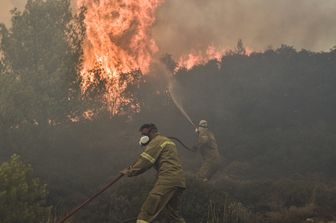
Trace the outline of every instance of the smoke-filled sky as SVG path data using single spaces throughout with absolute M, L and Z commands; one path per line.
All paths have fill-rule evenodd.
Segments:
M 23 9 L 24 5 L 27 0 L 0 0 L 0 22 L 5 24 L 8 25 L 10 21 L 10 10 L 14 8 L 15 7 L 20 8 L 18 9 Z
M 202 0 L 167 0 L 158 12 L 158 20 L 154 30 L 157 42 L 162 48 L 179 53 L 187 48 L 202 47 L 211 43 L 218 46 L 229 47 L 234 46 L 240 37 L 246 45 L 256 49 L 263 49 L 269 46 L 277 47 L 283 43 L 294 46 L 299 49 L 304 48 L 315 50 L 327 50 L 336 44 L 336 0 L 210 0 L 206 1 Z
M 228 48 L 233 48 L 236 44 L 237 40 L 241 38 L 247 47 L 257 50 L 264 49 L 270 46 L 277 47 L 282 43 L 291 45 L 298 49 L 304 48 L 317 51 L 331 49 L 336 43 L 336 0 L 206 0 L 166 0 L 159 8 L 157 12 L 157 21 L 153 29 L 153 34 L 160 48 L 162 53 L 166 52 L 178 56 L 190 52 L 190 49 L 206 49 L 209 44 L 213 44 L 217 47 Z M 0 21 L 9 24 L 10 17 L 9 10 L 14 7 L 22 9 L 26 0 L 0 0 Z

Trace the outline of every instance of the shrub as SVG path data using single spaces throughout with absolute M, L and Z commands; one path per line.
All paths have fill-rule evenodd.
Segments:
M 1 223 L 8 223 L 19 222 L 32 223 L 47 222 L 49 219 L 51 208 L 46 204 L 46 200 L 48 192 L 46 185 L 41 183 L 39 179 L 32 176 L 32 169 L 30 165 L 24 164 L 18 155 L 12 155 L 9 161 L 2 163 L 0 167 L 0 215 Z

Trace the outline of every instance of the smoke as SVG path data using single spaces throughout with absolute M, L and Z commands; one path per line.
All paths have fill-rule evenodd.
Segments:
M 161 58 L 154 58 L 154 60 L 151 66 L 151 71 L 149 74 L 149 76 L 155 79 L 155 85 L 159 87 L 160 90 L 164 90 L 163 89 L 167 90 L 172 101 L 175 105 L 176 107 L 184 117 L 194 128 L 196 126 L 188 114 L 184 107 L 184 102 L 183 104 L 184 99 L 183 95 L 182 90 L 183 89 L 180 83 L 176 81 L 176 80 L 173 73 L 174 67 L 174 65 L 171 66 L 170 62 L 174 62 L 170 60 L 172 58 L 163 57 Z
M 168 0 L 158 9 L 157 16 L 157 22 L 153 30 L 154 37 L 161 51 L 172 54 L 176 58 L 186 54 L 193 49 L 201 50 L 205 51 L 208 46 L 212 44 L 216 47 L 221 48 L 233 48 L 236 44 L 238 39 L 242 39 L 245 45 L 255 50 L 261 50 L 271 46 L 277 47 L 281 44 L 287 44 L 299 49 L 303 48 L 317 51 L 324 50 L 328 50 L 336 44 L 335 35 L 336 37 L 336 5 L 334 0 L 298 0 L 294 1 L 288 0 L 275 1 L 263 0 L 211 0 L 207 1 L 199 0 Z
M 10 10 L 17 8 L 20 10 L 22 10 L 23 9 L 25 4 L 27 1 L 28 0 L 1 0 L 0 3 L 0 23 L 4 23 L 9 26 L 11 17 Z
M 211 44 L 220 48 L 233 48 L 239 38 L 243 39 L 245 45 L 257 50 L 264 49 L 270 46 L 277 47 L 281 44 L 286 44 L 291 45 L 299 49 L 303 48 L 317 51 L 324 50 L 328 50 L 336 44 L 335 38 L 336 34 L 336 5 L 334 0 L 297 0 L 293 1 L 289 0 L 274 1 L 264 0 L 211 0 L 207 1 L 201 0 L 165 0 L 157 12 L 157 21 L 153 30 L 153 34 L 162 52 L 172 53 L 176 59 L 177 58 L 188 53 L 193 49 L 205 50 Z M 10 18 L 9 10 L 16 7 L 22 10 L 26 0 L 0 0 L 0 21 L 9 24 Z

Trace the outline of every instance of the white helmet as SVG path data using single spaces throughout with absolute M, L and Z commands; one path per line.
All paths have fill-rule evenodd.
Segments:
M 199 127 L 208 128 L 208 124 L 206 120 L 201 120 L 199 123 Z

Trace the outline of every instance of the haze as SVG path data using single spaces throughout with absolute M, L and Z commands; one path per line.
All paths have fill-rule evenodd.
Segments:
M 175 56 L 179 56 L 188 53 L 191 49 L 204 50 L 210 44 L 222 48 L 234 48 L 238 39 L 242 39 L 246 46 L 250 47 L 255 50 L 260 50 L 270 47 L 278 47 L 282 44 L 291 45 L 298 49 L 303 48 L 316 51 L 327 51 L 335 45 L 336 27 L 336 5 L 334 0 L 298 0 L 294 1 L 286 0 L 277 1 L 261 0 L 239 0 L 235 1 L 223 0 L 212 0 L 208 1 L 198 0 L 170 0 L 163 3 L 157 12 L 157 21 L 153 29 L 153 34 L 160 48 L 162 53 L 169 53 Z M 1 0 L 0 5 L 1 16 L 0 21 L 9 25 L 10 21 L 10 15 L 9 10 L 15 7 L 23 9 L 26 0 Z

